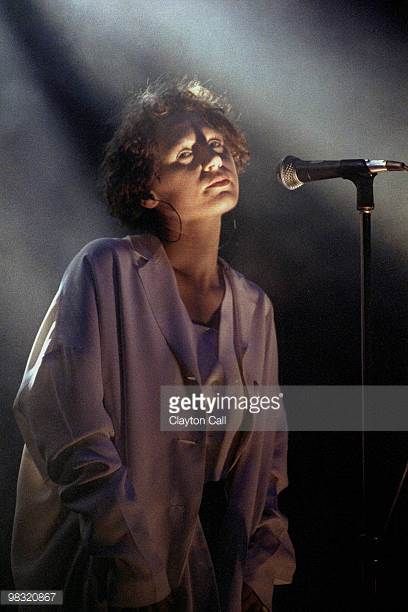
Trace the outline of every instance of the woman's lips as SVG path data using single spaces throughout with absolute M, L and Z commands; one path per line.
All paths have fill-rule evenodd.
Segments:
M 230 182 L 231 181 L 227 178 L 223 178 L 225 179 L 220 179 L 213 182 L 209 185 L 208 185 L 207 189 L 210 188 L 218 187 L 222 187 L 228 185 Z

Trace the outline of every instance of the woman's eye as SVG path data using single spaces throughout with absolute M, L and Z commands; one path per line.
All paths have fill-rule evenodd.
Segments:
M 192 154 L 192 151 L 189 149 L 188 149 L 180 151 L 177 155 L 177 160 L 185 160 L 189 158 Z
M 209 142 L 210 145 L 214 150 L 219 149 L 223 150 L 224 146 L 222 142 L 222 141 L 215 139 L 210 141 Z

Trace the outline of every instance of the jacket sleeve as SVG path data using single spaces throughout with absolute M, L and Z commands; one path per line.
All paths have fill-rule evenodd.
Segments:
M 280 416 L 277 422 L 277 431 L 268 431 L 262 432 L 266 453 L 273 452 L 272 467 L 270 472 L 266 498 L 260 520 L 253 531 L 249 544 L 244 571 L 244 580 L 255 592 L 267 608 L 271 605 L 274 585 L 291 583 L 295 567 L 295 556 L 293 546 L 287 530 L 288 525 L 286 517 L 280 512 L 278 505 L 278 495 L 288 485 L 287 474 L 287 424 L 283 405 L 281 405 Z M 276 335 L 272 307 L 268 299 L 269 309 L 265 319 L 266 325 L 266 338 L 263 385 L 278 385 L 278 364 Z
M 112 419 L 104 407 L 97 294 L 90 259 L 81 252 L 73 260 L 65 273 L 58 291 L 37 334 L 14 405 L 14 413 L 25 442 L 45 482 L 49 479 L 57 484 L 61 502 L 68 509 L 80 515 L 81 535 L 93 556 L 113 559 L 125 568 L 126 584 L 122 582 L 111 603 L 122 606 L 143 606 L 160 601 L 168 595 L 170 590 L 163 562 L 153 549 L 145 521 L 145 510 L 132 486 L 126 469 L 115 445 L 115 433 Z

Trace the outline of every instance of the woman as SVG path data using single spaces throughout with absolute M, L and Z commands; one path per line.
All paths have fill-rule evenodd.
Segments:
M 265 431 L 160 431 L 160 387 L 164 385 L 219 384 L 277 384 L 277 358 L 272 306 L 265 294 L 218 257 L 222 215 L 236 207 L 239 192 L 238 175 L 249 157 L 245 138 L 227 117 L 228 110 L 222 100 L 196 82 L 157 82 L 133 100 L 107 150 L 103 167 L 110 213 L 144 232 L 119 239 L 98 239 L 85 246 L 70 264 L 36 338 L 14 406 L 16 418 L 25 441 L 19 477 L 11 561 L 17 589 L 64 589 L 64 608 L 80 610 L 137 609 L 182 612 L 242 611 L 270 610 L 274 584 L 290 583 L 294 568 L 293 554 L 284 519 L 277 508 L 277 495 L 286 484 L 286 433 Z

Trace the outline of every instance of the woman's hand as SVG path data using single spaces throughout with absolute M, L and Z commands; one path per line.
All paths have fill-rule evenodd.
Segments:
M 252 589 L 244 582 L 242 592 L 242 603 L 241 601 L 242 608 L 242 612 L 269 612 L 268 608 L 264 605 Z

